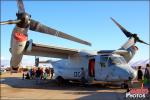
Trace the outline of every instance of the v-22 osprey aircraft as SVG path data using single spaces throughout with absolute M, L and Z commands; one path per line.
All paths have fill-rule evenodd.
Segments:
M 59 31 L 58 31 L 47 26 L 42 24 L 39 22 L 33 19 L 31 19 L 31 15 L 25 12 L 24 6 L 22 0 L 17 0 L 18 10 L 19 8 L 17 15 L 16 13 L 17 19 L 15 20 L 11 20 L 0 22 L 0 24 L 16 24 L 16 25 L 12 32 L 11 39 L 10 47 L 11 57 L 10 65 L 12 69 L 12 71 L 17 71 L 20 63 L 22 59 L 23 55 L 28 55 L 46 57 L 60 58 L 63 59 L 58 61 L 52 62 L 53 69 L 54 67 L 55 78 L 59 80 L 80 80 L 81 78 L 81 68 L 84 68 L 85 74 L 85 79 L 87 80 L 94 79 L 91 81 L 103 81 L 110 82 L 119 81 L 123 81 L 131 79 L 134 79 L 137 75 L 136 71 L 131 67 L 128 63 L 133 57 L 138 49 L 138 48 L 139 47 L 135 46 L 136 42 L 144 43 L 145 44 L 149 45 L 149 44 L 140 39 L 137 35 L 132 33 L 128 31 L 112 18 L 111 18 L 114 23 L 118 26 L 128 39 L 128 40 L 123 46 L 116 50 L 104 50 L 96 51 L 90 52 L 92 51 L 87 51 L 77 50 L 68 48 L 39 44 L 33 43 L 33 41 L 28 39 L 28 30 L 30 30 L 46 34 L 55 36 L 66 39 L 83 44 L 91 46 L 91 43 L 88 42 Z

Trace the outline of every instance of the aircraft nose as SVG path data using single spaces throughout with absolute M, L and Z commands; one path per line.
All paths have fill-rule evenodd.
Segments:
M 131 71 L 130 73 L 130 77 L 131 79 L 135 79 L 137 76 L 137 72 L 135 71 Z

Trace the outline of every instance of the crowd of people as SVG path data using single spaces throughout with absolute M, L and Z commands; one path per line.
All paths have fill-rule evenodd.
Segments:
M 36 79 L 36 82 L 39 83 L 39 80 L 44 79 L 45 80 L 49 78 L 52 79 L 53 78 L 54 70 L 53 68 L 48 68 L 46 67 L 45 69 L 41 67 L 34 67 L 36 68 L 32 68 L 27 71 L 23 71 L 22 78 L 23 79 Z

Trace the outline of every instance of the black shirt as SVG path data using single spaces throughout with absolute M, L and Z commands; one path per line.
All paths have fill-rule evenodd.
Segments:
M 38 70 L 36 72 L 36 77 L 40 77 L 41 76 L 41 72 L 42 71 Z
M 140 70 L 138 70 L 138 79 L 142 80 L 143 72 Z

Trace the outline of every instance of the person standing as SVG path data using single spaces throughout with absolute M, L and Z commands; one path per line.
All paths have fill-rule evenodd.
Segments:
M 137 79 L 140 81 L 142 81 L 143 75 L 143 73 L 141 69 L 141 66 L 139 66 L 138 69 L 137 75 L 138 73 Z
M 25 72 L 23 70 L 22 79 L 23 81 L 25 78 Z
M 34 79 L 34 73 L 35 75 L 34 70 L 32 67 L 30 74 L 31 76 L 30 75 L 31 79 Z
M 27 71 L 26 78 L 26 79 L 30 79 L 29 71 L 28 73 Z
M 148 64 L 146 64 L 146 66 L 144 76 L 145 77 L 148 79 L 150 79 L 150 65 Z
M 145 69 L 144 78 L 144 84 L 145 86 L 150 88 L 150 65 L 148 64 L 147 64 Z
M 47 74 L 47 76 L 50 76 L 50 71 L 47 67 L 45 70 L 45 71 Z
M 41 73 L 41 71 L 39 67 L 36 71 L 36 82 L 37 84 L 40 83 Z
M 81 81 L 84 86 L 85 83 L 85 73 L 84 68 L 81 68 Z
M 53 78 L 54 70 L 52 67 L 51 72 L 51 80 Z
M 41 73 L 41 77 L 40 75 L 41 79 L 43 79 L 43 75 L 44 71 L 43 73 L 43 68 L 40 69 Z
M 31 80 L 32 78 L 32 67 L 29 71 L 29 74 Z

